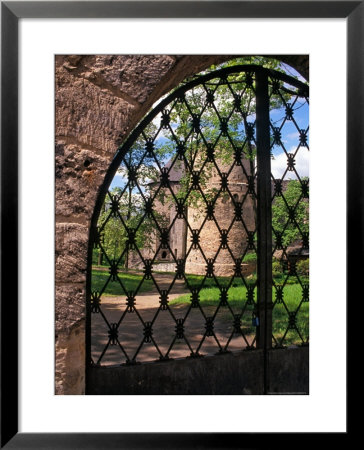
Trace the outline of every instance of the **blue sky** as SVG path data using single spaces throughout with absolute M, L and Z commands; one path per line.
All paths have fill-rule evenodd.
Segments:
M 285 148 L 288 153 L 295 153 L 299 145 L 299 132 L 292 121 L 286 121 L 281 131 L 281 140 Z M 283 150 L 279 145 L 272 148 L 272 153 L 274 158 L 271 163 L 272 167 L 272 173 L 274 177 L 281 177 L 286 166 L 287 162 L 287 158 Z M 298 150 L 295 159 L 295 166 L 300 177 L 307 176 L 309 175 L 309 150 L 305 147 L 301 146 Z M 309 122 L 309 108 L 306 102 L 301 102 L 301 104 L 296 103 L 294 108 L 298 108 L 294 112 L 294 118 L 299 128 L 300 129 L 307 130 Z M 277 120 L 278 121 L 274 125 L 278 127 L 282 123 L 280 119 L 284 116 L 284 111 L 280 110 L 276 110 L 271 113 L 271 120 L 273 123 Z M 295 178 L 295 174 L 291 171 L 285 178 Z

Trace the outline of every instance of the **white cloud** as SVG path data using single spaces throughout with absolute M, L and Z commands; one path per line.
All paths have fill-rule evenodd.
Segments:
M 309 176 L 309 152 L 307 148 L 301 147 L 298 151 L 295 160 L 295 168 L 300 177 L 300 178 Z M 274 155 L 274 159 L 272 159 L 271 164 L 271 170 L 274 178 L 281 178 L 287 167 L 287 155 L 283 152 L 278 155 Z M 288 171 L 284 179 L 297 179 L 295 172 Z M 293 146 L 288 153 L 293 153 L 295 149 Z
M 294 139 L 298 139 L 299 137 L 299 133 L 300 132 L 296 131 L 295 132 L 287 134 L 285 137 L 287 137 L 285 138 L 289 140 Z

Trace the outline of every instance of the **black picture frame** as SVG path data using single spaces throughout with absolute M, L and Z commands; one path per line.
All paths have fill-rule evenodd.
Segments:
M 347 205 L 347 311 L 349 315 L 349 300 L 354 292 L 361 292 L 359 285 L 363 273 L 363 211 L 364 194 L 362 173 L 363 169 L 364 119 L 363 113 L 364 95 L 363 83 L 364 77 L 364 1 L 256 1 L 197 1 L 193 2 L 173 1 L 99 1 L 87 2 L 75 1 L 1 2 L 1 249 L 1 448 L 12 449 L 94 449 L 115 448 L 126 449 L 149 448 L 161 449 L 166 448 L 207 448 L 212 449 L 272 447 L 272 442 L 279 441 L 280 449 L 288 444 L 292 438 L 291 434 L 272 433 L 60 433 L 18 433 L 18 326 L 17 322 L 18 310 L 16 287 L 18 283 L 18 64 L 18 21 L 22 18 L 235 18 L 347 18 Z M 335 437 L 336 444 L 352 435 L 350 425 L 348 408 L 347 421 L 347 432 Z M 313 442 L 311 433 L 300 435 L 300 444 Z M 7 290 L 11 287 L 12 301 L 7 301 Z M 351 348 L 348 344 L 348 365 L 350 360 Z M 316 432 L 314 439 L 317 445 L 319 436 Z M 327 443 L 327 436 L 323 433 L 322 438 Z M 360 258 L 354 257 L 359 253 Z

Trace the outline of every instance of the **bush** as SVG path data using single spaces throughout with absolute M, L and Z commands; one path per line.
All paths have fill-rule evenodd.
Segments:
M 304 260 L 300 260 L 297 264 L 297 273 L 300 275 L 308 276 L 309 274 L 309 260 L 308 258 Z
M 282 270 L 281 263 L 279 261 L 275 260 L 272 263 L 272 272 L 273 278 L 277 277 L 281 275 L 282 275 L 283 271 Z
M 257 255 L 254 251 L 253 253 L 248 253 L 244 256 L 243 261 L 244 262 L 246 263 L 251 262 L 256 262 L 257 260 Z

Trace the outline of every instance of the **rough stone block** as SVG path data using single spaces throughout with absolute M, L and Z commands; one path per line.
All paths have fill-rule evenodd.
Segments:
M 56 288 L 55 316 L 56 334 L 69 330 L 77 323 L 81 320 L 85 318 L 86 310 L 86 293 L 85 288 L 81 285 L 76 285 L 71 284 L 67 285 L 57 285 Z
M 88 233 L 88 227 L 78 224 L 72 224 L 62 223 L 56 225 L 55 265 L 56 267 L 56 283 L 85 283 L 87 263 Z
M 115 152 L 117 148 L 116 143 L 120 136 L 125 134 L 132 114 L 135 107 L 123 99 L 115 96 L 115 94 L 107 89 L 103 89 L 84 78 L 80 78 L 68 73 L 63 67 L 56 70 L 56 81 L 57 85 L 56 94 L 56 136 L 61 136 L 72 137 L 85 144 L 107 152 Z
M 90 79 L 95 80 L 100 79 L 116 88 L 120 92 L 126 94 L 139 103 L 144 103 L 160 81 L 164 76 L 175 64 L 175 58 L 167 55 L 121 55 L 117 56 L 104 55 L 85 57 L 79 62 L 89 70 L 84 75 Z
M 56 145 L 56 181 L 55 185 L 56 207 L 56 215 L 66 217 L 70 217 L 70 222 L 72 222 L 71 217 L 78 216 L 82 216 L 85 223 L 90 220 L 95 206 L 97 194 L 106 172 L 112 159 L 112 155 L 102 157 L 94 151 L 83 148 L 77 145 L 66 145 L 64 141 L 58 141 Z
M 55 393 L 58 395 L 81 395 L 85 393 L 85 372 L 84 368 L 85 354 L 85 322 L 81 321 L 70 330 L 59 334 L 56 341 L 56 360 Z

